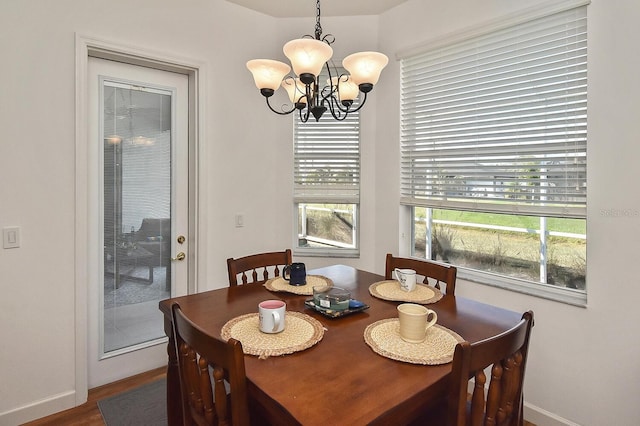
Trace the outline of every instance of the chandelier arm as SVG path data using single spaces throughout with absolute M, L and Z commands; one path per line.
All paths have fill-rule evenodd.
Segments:
M 324 87 L 323 92 L 328 89 L 329 93 L 323 96 L 321 100 L 321 104 L 327 104 L 330 112 L 332 116 L 335 120 L 341 121 L 345 120 L 349 112 L 350 112 L 348 107 L 345 109 L 341 106 L 337 96 L 335 94 L 337 91 L 337 87 L 334 92 L 332 84 L 330 88 Z
M 329 95 L 323 97 L 322 102 L 326 102 L 329 106 L 329 109 L 334 119 L 341 121 L 345 119 L 349 114 L 354 113 L 358 111 L 363 107 L 366 102 L 367 97 L 367 93 L 362 94 L 364 95 L 361 102 L 356 109 L 351 109 L 351 106 L 345 107 L 341 104 L 335 96 Z M 339 110 L 336 112 L 335 110 Z
M 299 111 L 299 117 L 302 122 L 305 123 L 308 121 L 310 114 L 310 109 L 307 105 L 307 108 L 301 109 Z M 303 112 L 304 110 L 304 114 Z
M 342 105 L 339 99 L 339 85 L 343 78 L 346 77 L 345 82 L 350 76 L 346 73 L 339 74 L 336 67 L 337 85 L 333 86 L 333 80 L 331 72 L 331 68 L 328 62 L 325 64 L 328 73 L 330 86 L 324 89 L 328 89 L 329 93 L 323 96 L 322 101 L 328 103 L 332 112 L 332 116 L 338 120 L 344 120 L 346 114 L 358 111 L 363 105 L 366 98 L 366 93 L 364 93 L 363 103 L 356 109 L 351 109 L 351 104 L 347 106 Z M 340 112 L 345 114 L 344 118 L 337 118 L 334 112 L 334 107 L 339 110 L 338 116 L 342 116 Z
M 325 62 L 325 66 L 327 70 L 328 76 L 328 81 L 330 85 L 331 91 L 332 94 L 334 92 L 333 77 L 331 72 L 331 68 L 329 64 L 329 62 Z M 336 76 L 338 73 L 336 68 L 336 70 Z M 337 85 L 336 87 L 336 92 L 337 90 Z
M 349 113 L 341 108 L 340 109 L 339 103 L 338 103 L 336 98 L 332 96 L 331 101 L 326 101 L 329 105 L 329 110 L 331 114 L 335 120 L 342 121 L 346 119 L 348 114 Z M 337 114 L 334 108 L 337 107 Z
M 360 103 L 357 108 L 353 109 L 349 109 L 349 113 L 357 112 L 358 111 L 363 107 L 366 102 L 367 97 L 367 93 L 363 93 L 364 95 L 361 102 Z
M 335 36 L 332 34 L 325 34 L 321 39 L 321 40 L 329 45 L 333 44 L 335 41 Z
M 337 96 L 332 92 L 327 95 L 323 97 L 323 101 L 326 101 L 330 105 L 332 109 L 335 107 L 340 111 L 344 113 L 349 113 L 354 112 L 360 109 L 360 105 L 357 109 L 351 109 L 350 106 L 346 106 L 342 105 Z
M 335 95 L 333 91 L 332 91 L 322 97 L 321 103 L 325 103 L 329 105 L 329 108 L 332 112 L 336 106 L 341 112 L 346 112 L 348 111 L 340 107 L 340 105 L 338 99 Z
M 281 115 L 287 115 L 291 113 L 296 110 L 295 104 L 292 108 L 292 109 L 287 111 L 283 109 L 282 111 L 279 111 L 273 108 L 270 103 L 268 97 L 266 97 L 266 102 L 270 110 L 275 113 Z
M 335 108 L 336 108 L 341 112 L 346 114 L 357 111 L 358 110 L 353 110 L 349 108 L 351 107 L 344 107 L 344 106 L 340 104 L 340 103 L 337 99 L 333 102 L 335 102 Z
M 359 111 L 364 105 L 367 97 L 367 93 L 363 93 L 362 101 L 357 108 L 351 110 L 351 105 L 347 106 L 342 105 L 336 96 L 332 92 L 323 97 L 322 101 L 326 102 L 330 105 L 330 109 L 337 108 L 341 112 L 347 114 Z
M 323 102 L 327 100 L 330 97 L 337 101 L 338 87 L 340 78 L 345 74 L 339 75 L 337 69 L 335 69 L 337 78 L 337 82 L 336 86 L 334 86 L 332 73 L 331 68 L 328 62 L 325 62 L 325 66 L 327 70 L 329 86 L 328 87 L 328 94 L 324 95 L 322 99 Z M 327 86 L 325 86 L 322 91 L 323 92 L 327 91 Z

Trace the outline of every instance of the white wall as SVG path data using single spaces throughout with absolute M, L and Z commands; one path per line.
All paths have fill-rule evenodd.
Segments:
M 22 247 L 10 250 L 0 249 L 0 356 L 0 424 L 11 424 L 29 413 L 45 415 L 41 410 L 60 409 L 83 390 L 75 388 L 75 287 L 86 284 L 74 281 L 75 235 L 75 38 L 78 34 L 205 64 L 205 131 L 202 191 L 206 214 L 203 238 L 209 242 L 202 260 L 204 289 L 226 280 L 226 258 L 246 251 L 290 246 L 290 220 L 281 219 L 291 212 L 282 208 L 290 198 L 290 174 L 283 168 L 290 150 L 290 137 L 282 141 L 272 137 L 278 122 L 267 114 L 244 62 L 257 52 L 277 54 L 279 48 L 274 44 L 276 21 L 222 0 L 135 0 L 88 1 L 80 0 L 3 0 L 0 4 L 0 126 L 2 133 L 0 152 L 0 227 L 16 225 L 22 229 Z M 239 230 L 233 226 L 233 216 L 238 210 L 246 214 L 247 226 Z
M 640 86 L 637 81 L 640 53 L 637 43 L 640 38 L 640 6 L 636 0 L 593 0 L 588 9 L 588 73 L 589 83 L 588 106 L 588 255 L 587 266 L 588 308 L 580 308 L 463 281 L 459 284 L 457 292 L 461 295 L 519 311 L 534 310 L 535 319 L 524 394 L 530 419 L 538 424 L 554 424 L 554 419 L 586 425 L 640 425 L 640 405 L 636 402 L 640 389 L 640 338 L 637 325 L 640 319 L 637 301 L 640 296 L 638 265 L 640 254 L 640 199 L 633 185 L 640 181 L 638 129 Z M 381 16 L 380 38 L 383 51 L 391 57 L 397 52 L 495 19 L 546 2 L 526 0 L 454 0 L 443 2 L 409 1 Z M 383 94 L 379 92 L 378 131 L 376 165 L 379 170 L 388 170 L 383 181 L 378 174 L 376 201 L 377 218 L 376 265 L 363 265 L 382 273 L 385 250 L 398 251 L 398 153 L 399 137 L 397 87 L 386 86 Z M 393 60 L 383 78 L 398 81 L 399 63 Z M 616 211 L 628 214 L 615 216 Z
M 313 31 L 314 18 L 276 20 L 220 0 L 112 0 L 106 3 L 93 0 L 3 0 L 0 4 L 0 129 L 0 226 L 22 226 L 22 248 L 0 251 L 0 421 L 15 409 L 33 413 L 44 400 L 75 391 L 74 308 L 74 277 L 74 202 L 75 32 L 206 63 L 207 67 L 203 194 L 205 218 L 202 237 L 206 242 L 199 289 L 217 288 L 226 282 L 225 258 L 252 252 L 292 246 L 291 168 L 292 150 L 290 117 L 277 117 L 267 110 L 243 63 L 257 57 L 282 58 L 281 45 L 288 40 Z M 639 117 L 640 88 L 633 85 L 640 61 L 634 41 L 640 39 L 640 30 L 634 26 L 640 12 L 635 0 L 594 0 L 589 9 L 589 177 L 588 264 L 589 308 L 583 309 L 464 282 L 459 284 L 460 294 L 517 310 L 533 309 L 536 316 L 526 387 L 526 402 L 575 423 L 590 425 L 639 423 L 640 413 L 634 398 L 640 389 L 636 324 L 640 315 L 635 307 L 640 216 L 611 217 L 600 213 L 612 209 L 640 212 L 640 202 L 629 186 L 640 179 L 640 169 L 634 165 L 638 152 L 634 123 Z M 361 49 L 381 49 L 392 58 L 362 115 L 362 258 L 338 261 L 382 273 L 386 251 L 398 252 L 398 63 L 392 59 L 397 50 L 528 7 L 532 0 L 454 0 L 435 2 L 411 0 L 379 17 L 323 18 L 323 30 L 336 36 L 336 58 Z M 334 263 L 335 259 L 304 258 L 311 267 Z M 246 227 L 234 228 L 234 214 L 244 213 Z M 607 268 L 613 261 L 618 268 L 608 274 Z M 611 190 L 613 184 L 628 191 Z
M 77 34 L 206 65 L 204 80 L 205 138 L 202 148 L 202 226 L 200 238 L 206 243 L 201 254 L 199 290 L 205 290 L 227 285 L 226 258 L 254 252 L 291 247 L 293 239 L 292 174 L 292 117 L 277 117 L 267 109 L 244 64 L 249 59 L 263 57 L 282 58 L 283 43 L 314 31 L 315 18 L 277 20 L 221 0 L 112 0 L 108 2 L 77 0 L 3 0 L 0 4 L 0 89 L 0 126 L 3 135 L 0 145 L 0 227 L 19 225 L 22 231 L 22 247 L 0 251 L 0 341 L 0 424 L 13 424 L 66 408 L 84 390 L 76 389 L 75 331 L 75 286 L 85 286 L 83 282 L 74 283 L 75 219 L 75 38 Z M 323 18 L 323 26 L 337 37 L 336 50 L 341 57 L 356 49 L 376 49 L 377 37 L 377 17 L 352 18 L 346 27 L 344 18 Z M 245 226 L 237 229 L 234 224 L 235 213 L 245 214 Z M 372 122 L 362 133 L 372 139 Z M 332 28 L 332 20 L 342 28 Z

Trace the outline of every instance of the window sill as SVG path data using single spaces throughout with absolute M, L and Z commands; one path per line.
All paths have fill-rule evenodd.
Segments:
M 469 269 L 462 267 L 457 267 L 458 271 L 458 277 L 465 280 L 476 283 L 504 289 L 516 292 L 563 303 L 579 307 L 587 307 L 587 293 L 577 290 L 554 286 L 549 284 L 535 283 L 529 281 L 516 279 L 480 271 Z
M 352 250 L 338 249 L 340 250 L 333 249 L 311 248 L 293 248 L 293 254 L 298 256 L 307 257 L 316 257 L 339 258 L 359 258 L 360 256 L 359 250 L 356 249 Z

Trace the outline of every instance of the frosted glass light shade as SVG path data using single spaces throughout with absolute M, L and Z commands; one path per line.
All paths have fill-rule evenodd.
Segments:
M 333 49 L 326 43 L 315 39 L 304 38 L 292 40 L 286 43 L 283 48 L 284 53 L 290 61 L 294 71 L 297 76 L 304 74 L 312 74 L 314 77 L 319 75 L 324 65 L 331 57 L 333 53 Z
M 284 77 L 284 76 L 290 72 L 291 68 L 290 66 L 282 62 L 268 59 L 256 59 L 248 61 L 246 65 L 253 75 L 255 83 L 258 89 L 270 89 L 274 91 L 279 88 Z
M 347 56 L 343 61 L 343 67 L 350 73 L 352 82 L 357 85 L 364 84 L 370 84 L 375 85 L 378 81 L 381 71 L 388 63 L 388 57 L 382 53 L 374 52 L 359 52 Z
M 307 99 L 304 95 L 306 94 L 305 85 L 301 82 L 299 78 L 288 78 L 282 81 L 282 86 L 287 92 L 292 103 L 307 103 Z M 313 85 L 311 89 L 313 91 Z
M 106 136 L 105 141 L 110 145 L 116 145 L 121 143 L 122 141 L 122 137 L 116 135 L 112 135 L 107 137 Z
M 328 85 L 332 83 L 334 87 L 338 85 L 338 96 L 340 101 L 351 101 L 355 100 L 359 93 L 359 89 L 357 85 L 351 81 L 351 80 L 347 75 L 342 77 L 332 77 L 331 82 L 327 80 Z

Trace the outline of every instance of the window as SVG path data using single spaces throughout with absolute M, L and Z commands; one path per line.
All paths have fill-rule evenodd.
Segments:
M 460 275 L 578 304 L 585 302 L 586 238 L 587 44 L 586 35 L 586 6 L 575 7 L 575 0 L 570 9 L 534 18 L 417 54 L 405 55 L 401 61 L 402 94 L 401 107 L 401 202 L 412 217 L 412 255 L 453 263 L 461 268 Z
M 351 113 L 343 121 L 336 121 L 328 112 L 317 122 L 312 119 L 304 123 L 294 114 L 294 205 L 296 212 L 296 253 L 313 256 L 359 256 L 358 219 L 360 176 L 359 128 L 359 112 Z

